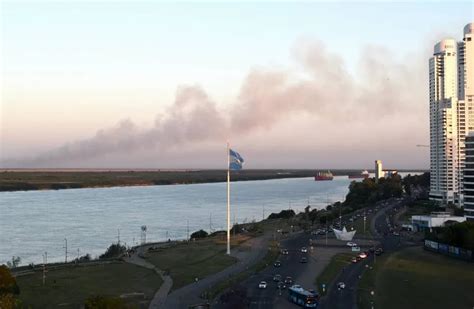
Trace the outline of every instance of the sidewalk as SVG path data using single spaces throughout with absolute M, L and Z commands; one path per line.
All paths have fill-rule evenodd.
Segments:
M 164 273 L 163 271 L 159 269 L 154 265 L 150 263 L 144 259 L 140 257 L 140 253 L 148 249 L 151 245 L 145 245 L 147 246 L 138 247 L 138 250 L 130 257 L 124 258 L 125 262 L 137 265 L 146 268 L 154 270 L 158 275 L 162 278 L 163 282 L 160 287 L 155 294 L 149 305 L 149 308 L 162 308 L 166 300 L 168 294 L 172 287 L 173 283 L 172 278 Z M 154 247 L 158 247 L 155 244 Z

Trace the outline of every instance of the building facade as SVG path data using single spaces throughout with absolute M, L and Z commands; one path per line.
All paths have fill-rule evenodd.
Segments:
M 457 44 L 455 40 L 451 39 L 447 39 L 435 44 L 433 57 L 429 61 L 429 88 L 430 110 L 430 172 L 431 177 L 430 188 L 430 198 L 445 203 L 454 202 L 456 194 L 458 191 L 458 155 L 457 114 L 458 110 L 457 101 Z
M 375 182 L 378 183 L 379 179 L 384 176 L 382 165 L 382 161 L 380 160 L 376 160 L 375 163 Z
M 465 166 L 463 178 L 463 189 L 464 201 L 463 201 L 465 216 L 469 221 L 474 221 L 474 132 L 470 132 L 466 137 L 465 142 L 465 153 L 466 157 L 465 162 Z
M 430 191 L 430 199 L 438 201 L 444 204 L 450 203 L 463 204 L 463 175 L 465 160 L 465 138 L 469 131 L 474 131 L 474 94 L 473 75 L 474 57 L 472 41 L 473 24 L 471 23 L 464 27 L 463 41 L 457 42 L 452 39 L 445 39 L 435 45 L 433 56 L 429 61 L 429 89 L 430 111 L 430 172 L 431 176 Z

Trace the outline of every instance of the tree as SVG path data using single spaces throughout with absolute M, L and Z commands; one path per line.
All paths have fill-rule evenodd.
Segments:
M 283 210 L 279 213 L 271 213 L 268 218 L 269 219 L 289 219 L 295 216 L 295 214 L 294 210 L 290 209 L 288 210 Z
M 19 266 L 21 262 L 21 258 L 18 256 L 14 256 L 13 255 L 11 263 L 10 261 L 7 262 L 7 266 L 10 268 L 15 268 Z
M 190 235 L 191 239 L 195 239 L 206 238 L 208 235 L 209 234 L 205 231 L 201 229 L 201 230 L 195 232 Z
M 21 293 L 15 279 L 11 274 L 9 269 L 6 265 L 1 265 L 0 268 L 0 308 L 4 309 L 14 308 L 18 302 L 16 297 Z
M 120 257 L 120 256 L 126 252 L 127 248 L 123 245 L 121 245 L 117 243 L 118 244 L 113 244 L 109 246 L 105 253 L 99 256 L 99 259 L 114 258 Z

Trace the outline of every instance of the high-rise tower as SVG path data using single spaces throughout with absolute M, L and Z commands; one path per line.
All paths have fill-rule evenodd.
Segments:
M 435 45 L 433 57 L 429 60 L 429 89 L 430 111 L 430 171 L 431 175 L 430 192 L 430 198 L 445 203 L 452 202 L 462 204 L 463 196 L 463 186 L 464 172 L 471 172 L 469 167 L 465 169 L 466 154 L 465 149 L 465 139 L 469 132 L 474 130 L 474 47 L 472 42 L 473 30 L 473 23 L 464 26 L 463 42 L 456 42 L 452 39 L 445 39 Z
M 457 44 L 455 40 L 451 39 L 445 39 L 435 45 L 433 57 L 429 61 L 429 89 L 430 111 L 430 173 L 431 177 L 430 190 L 430 198 L 445 203 L 454 202 L 458 191 L 459 164 L 457 115 L 458 111 L 457 100 L 458 91 L 457 80 Z

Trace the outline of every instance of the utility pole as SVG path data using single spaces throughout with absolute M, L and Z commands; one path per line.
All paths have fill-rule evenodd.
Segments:
M 187 241 L 189 241 L 189 220 L 187 220 Z
M 364 233 L 365 235 L 366 227 L 366 213 L 364 209 L 364 215 L 363 219 L 364 227 Z
M 46 277 L 46 272 L 47 256 L 47 252 L 45 252 L 43 256 L 43 286 L 45 285 Z
M 211 234 L 212 232 L 212 213 L 210 213 L 209 220 L 209 226 L 210 228 L 209 229 Z
M 120 229 L 118 229 L 118 233 L 117 237 L 118 241 L 118 245 L 120 246 Z
M 325 238 L 325 242 L 327 246 L 328 240 L 328 221 L 326 216 L 326 225 Z
M 234 225 L 233 230 L 234 238 L 236 234 L 236 222 L 235 217 L 235 213 L 234 211 L 233 218 L 233 227 Z
M 264 206 L 266 205 L 262 204 L 262 220 L 265 220 L 265 207 Z
M 78 247 L 77 252 L 77 258 L 76 263 L 80 262 L 79 261 L 80 255 L 80 250 Z
M 68 251 L 67 242 L 67 238 L 64 238 L 65 244 L 65 248 L 64 246 L 65 250 L 65 263 L 67 264 Z

